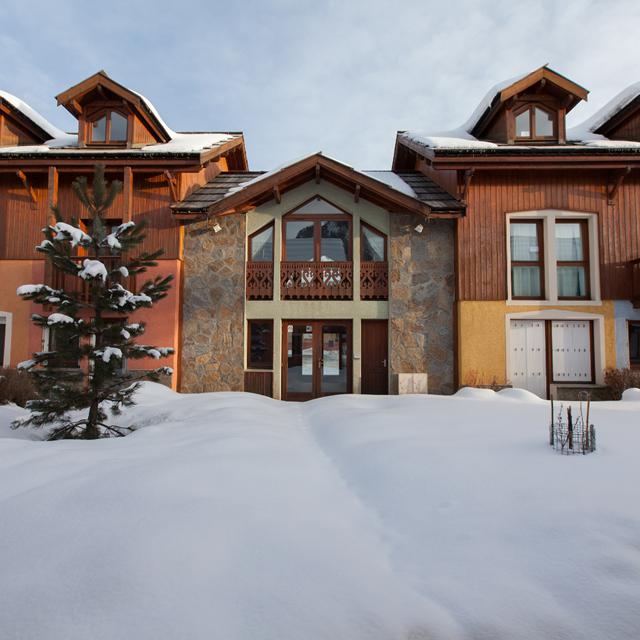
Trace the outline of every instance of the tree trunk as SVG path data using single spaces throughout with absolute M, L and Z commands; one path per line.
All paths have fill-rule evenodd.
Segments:
M 99 399 L 94 399 L 91 404 L 88 416 L 87 425 L 85 431 L 85 439 L 96 439 L 99 437 L 98 422 Z

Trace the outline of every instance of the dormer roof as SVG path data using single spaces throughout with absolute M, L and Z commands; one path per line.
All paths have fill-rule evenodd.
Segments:
M 82 114 L 83 103 L 89 94 L 106 91 L 117 96 L 129 104 L 135 111 L 138 116 L 155 136 L 159 142 L 168 142 L 176 135 L 162 119 L 152 103 L 144 96 L 130 89 L 110 78 L 105 70 L 100 70 L 79 83 L 62 92 L 56 96 L 57 104 L 63 106 L 76 118 Z
M 490 89 L 473 113 L 470 119 L 465 123 L 464 128 L 470 135 L 480 138 L 497 113 L 507 101 L 535 88 L 563 99 L 567 113 L 582 100 L 587 100 L 588 90 L 545 65 L 533 71 L 507 80 L 497 84 Z
M 28 130 L 36 139 L 42 142 L 55 138 L 60 138 L 65 136 L 64 132 L 53 125 L 26 103 L 12 94 L 0 90 L 0 108 L 7 111 L 11 116 L 15 120 Z

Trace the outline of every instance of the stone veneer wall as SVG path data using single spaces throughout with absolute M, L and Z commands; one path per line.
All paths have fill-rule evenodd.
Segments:
M 212 230 L 213 223 L 205 221 L 186 226 L 184 240 L 182 335 L 180 392 L 242 391 L 244 386 L 244 353 L 243 349 L 245 254 L 245 214 L 235 214 L 224 218 L 220 223 L 222 230 L 217 234 Z
M 454 259 L 454 220 L 433 220 L 428 223 L 412 214 L 390 214 L 389 260 L 390 274 L 389 315 L 391 382 L 391 392 L 397 392 L 399 373 L 428 373 L 428 389 L 430 393 L 450 393 L 454 391 L 454 320 L 455 282 Z M 419 223 L 423 224 L 425 230 L 419 235 L 413 228 Z

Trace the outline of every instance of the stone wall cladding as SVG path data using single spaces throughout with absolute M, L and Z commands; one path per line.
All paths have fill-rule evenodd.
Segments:
M 212 222 L 204 221 L 185 227 L 184 244 L 182 327 L 181 373 L 180 391 L 187 393 L 218 391 L 242 391 L 244 384 L 244 355 L 243 342 L 244 320 L 245 220 L 243 213 L 224 217 L 221 223 L 222 231 L 214 234 Z
M 454 315 L 455 309 L 454 220 L 433 220 L 427 223 L 412 214 L 391 214 L 390 219 L 389 258 L 390 277 L 389 312 L 391 387 L 393 392 L 397 392 L 397 373 L 427 373 L 429 393 L 452 393 L 454 389 Z M 424 230 L 421 235 L 413 229 L 419 223 L 423 224 Z

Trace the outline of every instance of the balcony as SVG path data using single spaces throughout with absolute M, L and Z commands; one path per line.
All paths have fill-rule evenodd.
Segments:
M 375 262 L 363 261 L 360 266 L 360 296 L 362 300 L 388 300 L 388 263 L 379 261 Z
M 628 263 L 630 271 L 631 285 L 631 302 L 635 308 L 640 308 L 640 258 L 633 260 Z
M 311 300 L 316 299 L 339 299 L 350 300 L 353 296 L 353 262 L 296 262 L 282 261 L 281 266 L 280 284 L 281 286 L 281 299 Z
M 273 300 L 274 267 L 272 262 L 262 262 L 247 262 L 246 267 L 246 296 L 248 300 Z
M 75 295 L 82 303 L 89 303 L 91 296 L 91 284 L 77 276 L 66 273 L 56 268 L 47 260 L 45 270 L 45 283 L 53 289 L 62 289 L 70 295 Z M 101 256 L 97 258 L 89 256 L 79 256 L 73 259 L 81 267 L 85 259 L 99 259 L 109 271 L 121 263 L 121 257 L 117 256 Z M 135 289 L 135 276 L 131 276 L 119 279 L 122 286 L 130 290 Z

